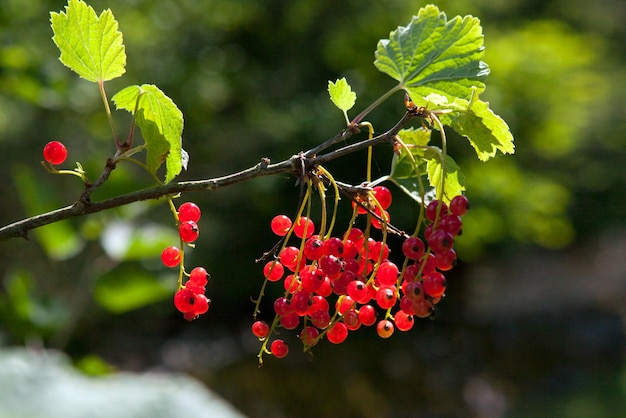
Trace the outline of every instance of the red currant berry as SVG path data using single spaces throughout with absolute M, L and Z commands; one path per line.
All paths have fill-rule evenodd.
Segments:
M 403 277 L 404 281 L 414 281 L 419 273 L 420 268 L 418 264 L 409 264 L 405 269 L 403 273 Z
M 447 213 L 448 209 L 447 205 L 443 202 L 438 200 L 434 200 L 429 203 L 426 209 L 426 216 L 431 222 L 435 222 L 438 217 L 439 218 Z
M 382 207 L 383 209 L 387 209 L 391 205 L 392 199 L 392 195 L 390 190 L 383 186 L 375 186 L 372 191 L 376 199 Z
M 459 235 L 461 233 L 462 225 L 462 221 L 460 217 L 456 215 L 452 214 L 448 214 L 441 217 L 437 228 L 450 233 L 453 236 Z
M 300 317 L 294 312 L 292 312 L 288 314 L 280 317 L 280 323 L 282 327 L 288 330 L 292 330 L 298 327 L 300 323 Z
M 181 250 L 174 246 L 169 246 L 164 249 L 161 254 L 161 259 L 163 264 L 168 267 L 174 267 L 180 264 L 181 256 Z
M 329 312 L 329 308 L 330 308 L 328 300 L 324 297 L 319 295 L 315 295 L 311 298 L 311 302 L 310 307 L 308 313 L 310 314 L 315 312 L 319 310 L 323 310 L 324 311 Z
M 276 339 L 271 343 L 270 350 L 273 356 L 277 358 L 283 358 L 287 356 L 289 349 L 286 343 L 281 339 Z
M 299 218 L 296 222 L 294 226 L 294 234 L 299 238 L 308 238 L 312 236 L 315 228 L 313 221 L 304 216 Z
M 301 281 L 303 289 L 310 293 L 316 293 L 323 283 L 326 276 L 321 268 L 312 268 L 310 269 L 303 269 L 301 276 Z
M 196 296 L 191 289 L 183 288 L 177 291 L 174 296 L 174 304 L 177 310 L 183 313 L 194 311 L 194 307 Z
M 396 291 L 395 286 L 381 286 L 378 290 L 376 294 L 376 301 L 379 307 L 383 309 L 388 309 L 394 306 L 397 300 Z
M 366 284 L 360 280 L 352 280 L 348 285 L 346 291 L 348 295 L 358 303 L 363 304 L 367 303 L 370 299 L 369 293 Z
M 454 197 L 450 203 L 450 211 L 454 214 L 458 216 L 463 216 L 468 210 L 470 206 L 469 201 L 466 196 L 462 195 L 457 195 L 459 196 Z
M 279 260 L 285 268 L 286 267 L 292 271 L 296 271 L 298 266 L 298 260 L 300 253 L 297 247 L 290 246 L 284 248 L 279 255 Z M 306 257 L 300 257 L 300 265 L 302 268 L 305 262 L 306 264 Z
M 357 248 L 362 248 L 364 240 L 364 235 L 363 231 L 358 228 L 351 228 L 344 236 L 344 240 L 351 240 Z
M 317 236 L 312 236 L 306 240 L 303 251 L 306 258 L 310 260 L 317 260 L 323 256 L 325 252 L 324 247 L 324 242 Z
M 436 264 L 437 269 L 443 271 L 447 271 L 451 269 L 455 266 L 456 262 L 456 253 L 454 249 L 452 249 L 448 252 L 443 254 L 439 253 L 435 254 Z
M 344 249 L 344 244 L 343 240 L 337 237 L 331 237 L 324 242 L 324 254 L 334 256 L 339 258 L 343 257 Z
M 278 236 L 285 236 L 290 229 L 292 225 L 292 221 L 288 216 L 284 215 L 276 215 L 272 220 L 270 225 L 272 232 Z
M 395 285 L 397 281 L 399 271 L 397 266 L 392 262 L 387 260 L 380 264 L 376 274 L 376 278 L 381 285 Z
M 320 258 L 319 262 L 319 266 L 328 277 L 332 279 L 339 277 L 341 275 L 342 271 L 343 264 L 340 259 L 332 255 L 325 255 Z
M 289 299 L 288 299 L 284 297 L 280 297 L 275 300 L 274 305 L 274 309 L 275 313 L 279 316 L 284 316 L 292 312 L 293 312 L 293 308 L 291 306 Z
M 300 338 L 306 347 L 311 347 L 317 344 L 318 340 L 316 339 L 319 337 L 319 333 L 318 329 L 313 326 L 307 326 L 300 335 Z
M 275 260 L 274 261 L 270 261 L 266 263 L 263 270 L 265 278 L 270 281 L 273 282 L 279 281 L 282 277 L 284 273 L 284 267 L 279 261 Z
M 361 324 L 357 311 L 355 309 L 351 309 L 347 311 L 346 311 L 343 316 L 343 321 L 346 326 L 348 330 L 353 331 L 359 328 Z
M 360 307 L 358 311 L 358 316 L 360 323 L 366 326 L 372 326 L 376 321 L 376 310 L 371 304 L 367 304 Z
M 300 290 L 301 286 L 301 282 L 299 278 L 295 275 L 293 274 L 289 274 L 291 275 L 286 276 L 283 282 L 284 287 L 287 292 L 291 294 L 293 294 Z
M 331 319 L 329 312 L 320 310 L 313 312 L 310 316 L 310 321 L 316 328 L 323 329 L 327 328 L 329 326 Z
M 408 314 L 401 310 L 394 315 L 394 319 L 395 325 L 400 331 L 407 331 L 412 328 L 414 324 L 414 320 L 413 316 Z
M 434 308 L 432 303 L 428 299 L 424 298 L 413 303 L 413 307 L 414 315 L 421 318 L 426 318 L 432 315 Z
M 328 329 L 326 336 L 329 341 L 334 344 L 339 344 L 343 342 L 347 338 L 348 332 L 347 326 L 342 322 L 336 322 Z
M 376 328 L 377 330 L 378 335 L 382 338 L 388 338 L 393 334 L 394 330 L 394 326 L 392 322 L 388 320 L 384 319 L 380 321 L 379 321 Z
M 308 311 L 312 303 L 311 294 L 306 291 L 302 290 L 293 294 L 291 301 L 291 305 L 294 311 L 300 316 L 304 316 Z
M 381 212 L 379 208 L 375 208 L 374 213 L 374 214 L 378 216 L 378 218 L 374 217 L 372 217 L 371 222 L 372 226 L 377 229 L 382 229 L 383 225 L 383 223 L 389 223 L 390 219 L 390 217 L 389 213 L 385 210 Z
M 202 267 L 195 267 L 190 273 L 188 284 L 195 286 L 202 287 L 206 286 L 210 277 L 207 271 Z
M 195 203 L 191 202 L 186 202 L 181 204 L 178 210 L 178 216 L 180 222 L 192 221 L 197 223 L 201 216 L 201 211 L 199 207 Z
M 323 281 L 321 285 L 318 289 L 316 293 L 322 297 L 326 297 L 330 296 L 333 292 L 333 287 L 331 279 L 327 276 L 325 276 Z
M 187 243 L 194 242 L 198 238 L 199 234 L 199 229 L 196 223 L 192 221 L 185 221 L 180 224 L 179 229 L 180 236 L 182 240 Z
M 423 259 L 422 266 L 422 273 L 424 274 L 430 272 L 435 271 L 437 263 L 436 261 L 436 257 L 433 253 L 428 253 L 427 258 Z
M 448 232 L 441 230 L 436 230 L 429 236 L 428 243 L 432 252 L 436 254 L 439 253 L 443 254 L 449 252 L 453 248 L 454 242 L 454 237 Z
M 400 310 L 407 314 L 408 315 L 413 315 L 415 314 L 413 306 L 413 301 L 412 301 L 405 296 L 403 296 L 400 300 L 399 304 Z
M 257 338 L 262 339 L 266 338 L 268 336 L 270 328 L 268 324 L 264 321 L 263 321 L 258 320 L 253 323 L 251 328 L 252 332 Z
M 338 298 L 335 305 L 335 308 L 338 313 L 342 315 L 346 312 L 354 307 L 355 303 L 354 299 L 347 295 L 343 295 Z
M 67 150 L 64 144 L 58 141 L 51 141 L 44 146 L 43 153 L 44 159 L 49 163 L 53 165 L 57 165 L 61 164 L 66 161 L 67 155 Z
M 193 311 L 196 316 L 206 313 L 208 311 L 209 307 L 211 301 L 203 294 L 195 294 L 194 307 Z
M 413 260 L 417 260 L 421 258 L 424 254 L 425 250 L 425 246 L 423 242 L 420 238 L 416 237 L 409 237 L 403 242 L 402 247 L 403 254 L 408 258 Z
M 442 296 L 446 289 L 447 283 L 443 274 L 439 272 L 431 272 L 423 275 L 423 282 L 422 286 L 425 294 L 432 297 L 438 297 Z
M 424 291 L 421 283 L 416 281 L 404 281 L 402 288 L 403 293 L 408 299 L 412 301 L 416 301 L 424 298 Z

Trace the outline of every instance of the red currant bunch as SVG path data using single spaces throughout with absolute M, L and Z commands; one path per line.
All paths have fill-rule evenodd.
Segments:
M 174 305 L 180 312 L 184 314 L 184 318 L 190 321 L 207 312 L 211 301 L 205 295 L 205 287 L 210 277 L 206 270 L 202 267 L 196 267 L 191 272 L 187 281 L 184 286 L 177 291 L 174 297 Z
M 184 244 L 193 245 L 192 243 L 198 238 L 199 230 L 197 223 L 200 219 L 201 215 L 201 210 L 194 202 L 185 202 L 179 206 L 177 213 L 179 233 L 181 242 L 180 248 L 175 246 L 168 246 L 162 251 L 161 258 L 162 263 L 167 267 L 179 267 L 179 288 L 174 297 L 174 306 L 183 314 L 185 318 L 190 321 L 207 312 L 211 301 L 205 296 L 205 288 L 209 279 L 209 275 L 204 267 L 196 267 L 189 273 L 187 282 L 183 284 L 183 278 L 186 274 L 183 263 L 184 255 Z
M 43 154 L 45 161 L 52 165 L 58 165 L 64 163 L 67 157 L 68 152 L 64 144 L 58 141 L 51 141 L 46 144 L 43 149 Z
M 365 214 L 374 229 L 361 229 L 351 223 L 345 232 L 336 236 L 320 231 L 316 234 L 314 221 L 303 216 L 293 221 L 286 215 L 277 215 L 270 223 L 271 229 L 281 240 L 283 244 L 273 260 L 267 261 L 263 268 L 264 278 L 270 282 L 282 282 L 286 293 L 273 301 L 274 319 L 271 325 L 258 319 L 252 326 L 252 333 L 263 343 L 259 356 L 260 363 L 264 352 L 279 358 L 286 356 L 289 350 L 284 339 L 271 339 L 278 328 L 293 330 L 300 328 L 299 337 L 307 350 L 324 338 L 335 345 L 345 341 L 351 331 L 364 327 L 374 326 L 380 338 L 389 338 L 395 330 L 406 331 L 412 329 L 415 317 L 424 318 L 432 315 L 436 305 L 443 297 L 447 284 L 443 273 L 451 268 L 457 259 L 453 247 L 455 237 L 461 233 L 461 217 L 469 207 L 467 198 L 459 195 L 447 203 L 439 200 L 432 201 L 426 208 L 425 239 L 414 236 L 406 236 L 402 244 L 403 265 L 397 264 L 389 259 L 389 248 L 385 240 L 376 240 L 369 232 L 388 227 L 389 217 L 387 211 L 392 201 L 391 192 L 383 186 L 376 186 L 354 204 L 355 218 Z M 298 239 L 299 245 L 288 243 L 291 233 Z M 254 313 L 258 313 L 259 299 Z

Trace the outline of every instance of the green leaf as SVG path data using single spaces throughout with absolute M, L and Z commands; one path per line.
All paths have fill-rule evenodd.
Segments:
M 450 155 L 445 155 L 445 171 L 439 155 L 434 154 L 427 161 L 427 168 L 429 184 L 437 190 L 436 194 L 437 198 L 441 199 L 448 204 L 455 196 L 462 194 L 465 189 L 465 179 L 463 174 L 461 173 L 460 168 Z M 439 190 L 443 183 L 443 191 Z
M 448 155 L 445 159 L 445 180 L 443 166 L 441 159 L 441 150 L 428 144 L 431 137 L 431 131 L 423 129 L 411 129 L 402 129 L 398 134 L 402 142 L 407 146 L 408 150 L 403 148 L 393 157 L 389 179 L 415 200 L 419 202 L 423 202 L 423 195 L 427 190 L 421 191 L 419 180 L 426 174 L 430 187 L 435 188 L 439 197 L 443 192 L 443 198 L 446 202 L 466 189 L 464 177 L 455 161 Z M 441 187 L 443 179 L 444 191 L 436 190 Z
M 147 150 L 146 165 L 151 172 L 155 174 L 164 161 L 166 165 L 165 183 L 170 182 L 186 165 L 186 154 L 182 148 L 183 115 L 171 99 L 154 85 L 134 85 L 126 88 L 117 93 L 112 99 L 118 109 L 124 109 L 132 113 L 135 117 L 135 121 L 140 128 L 145 141 Z
M 103 82 L 121 76 L 125 71 L 126 58 L 122 35 L 118 30 L 118 24 L 109 8 L 97 16 L 94 9 L 81 0 L 69 0 L 65 12 L 51 12 L 51 24 L 54 35 L 53 40 L 61 52 L 60 61 L 84 79 L 94 82 Z
M 421 9 L 408 26 L 401 26 L 391 33 L 388 39 L 380 39 L 375 54 L 375 65 L 382 72 L 399 81 L 399 87 L 407 90 L 415 103 L 425 105 L 424 97 L 432 93 L 444 96 L 451 102 L 457 97 L 469 99 L 475 88 L 481 93 L 485 87 L 482 81 L 489 73 L 488 65 L 481 61 L 483 54 L 483 35 L 479 20 L 473 16 L 456 17 L 448 21 L 445 14 L 432 4 Z
M 513 137 L 506 122 L 492 111 L 489 107 L 489 103 L 479 100 L 477 97 L 466 103 L 466 110 L 441 115 L 440 118 L 443 124 L 450 126 L 458 133 L 468 138 L 481 161 L 485 161 L 496 155 L 498 150 L 504 154 L 513 154 L 515 150 Z
M 350 86 L 344 78 L 339 79 L 334 83 L 331 81 L 328 82 L 328 91 L 330 95 L 331 100 L 338 108 L 344 112 L 346 112 L 351 109 L 354 105 L 356 101 L 356 93 L 352 91 Z

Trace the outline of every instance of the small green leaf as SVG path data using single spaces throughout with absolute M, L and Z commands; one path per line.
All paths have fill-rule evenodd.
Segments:
M 448 204 L 455 196 L 462 194 L 465 189 L 465 178 L 456 162 L 447 154 L 445 158 L 445 178 L 444 175 L 444 167 L 440 159 L 439 155 L 433 155 L 427 161 L 427 168 L 429 184 L 437 190 L 436 196 Z M 443 191 L 439 190 L 442 184 L 443 181 Z
M 496 155 L 498 150 L 504 154 L 513 154 L 515 150 L 513 137 L 506 122 L 492 111 L 489 107 L 489 103 L 479 100 L 477 97 L 466 103 L 466 110 L 462 110 L 448 114 L 444 114 L 439 117 L 442 123 L 451 127 L 460 134 L 467 137 L 481 161 L 485 161 Z
M 421 9 L 408 26 L 400 27 L 390 33 L 389 39 L 380 40 L 375 55 L 375 65 L 382 72 L 399 81 L 400 87 L 408 91 L 414 102 L 423 105 L 427 102 L 423 98 L 432 93 L 447 97 L 451 103 L 457 97 L 469 99 L 474 89 L 482 92 L 485 86 L 481 80 L 489 73 L 488 65 L 481 61 L 483 54 L 483 35 L 479 20 L 473 16 L 456 17 L 448 21 L 445 14 L 432 4 Z
M 134 85 L 126 88 L 117 93 L 112 99 L 118 109 L 125 109 L 134 115 L 137 124 L 140 128 L 145 141 L 147 150 L 146 165 L 151 172 L 155 174 L 164 161 L 166 164 L 166 170 L 165 183 L 170 182 L 175 176 L 179 174 L 185 165 L 184 158 L 186 154 L 182 148 L 183 115 L 171 99 L 154 85 Z
M 97 16 L 94 9 L 81 0 L 69 0 L 65 12 L 51 12 L 51 25 L 54 33 L 53 40 L 61 52 L 60 59 L 62 63 L 77 73 L 81 77 L 93 82 L 103 82 L 121 76 L 125 71 L 126 57 L 123 43 L 122 34 L 118 29 L 118 24 L 109 8 Z
M 334 83 L 331 81 L 328 82 L 328 91 L 330 95 L 331 100 L 338 108 L 344 112 L 346 112 L 351 109 L 354 105 L 356 101 L 356 93 L 352 91 L 350 86 L 344 78 L 339 79 Z
M 429 186 L 436 189 L 441 187 L 443 176 L 443 166 L 441 162 L 441 149 L 428 145 L 431 135 L 431 131 L 423 129 L 411 129 L 402 129 L 398 134 L 401 140 L 409 150 L 402 148 L 399 154 L 394 155 L 389 178 L 416 201 L 422 202 L 423 194 L 428 190 L 421 190 L 419 181 L 423 176 L 427 175 Z M 449 202 L 451 198 L 461 193 L 465 188 L 465 181 L 458 165 L 450 156 L 446 156 L 443 197 L 444 201 Z M 441 194 L 441 190 L 437 190 L 437 195 Z

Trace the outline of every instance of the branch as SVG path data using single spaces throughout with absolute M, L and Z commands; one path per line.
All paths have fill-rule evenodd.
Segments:
M 249 168 L 226 176 L 203 180 L 179 182 L 133 192 L 98 202 L 90 202 L 89 197 L 92 191 L 106 180 L 113 168 L 108 162 L 103 174 L 75 203 L 69 206 L 18 221 L 0 228 L 0 241 L 18 237 L 28 238 L 29 231 L 42 226 L 68 219 L 82 216 L 125 205 L 135 202 L 154 199 L 185 192 L 196 191 L 213 191 L 234 184 L 260 177 L 282 173 L 289 173 L 295 176 L 304 176 L 303 169 L 308 170 L 327 162 L 353 153 L 381 143 L 389 142 L 393 143 L 399 130 L 414 116 L 411 112 L 407 112 L 401 120 L 390 130 L 369 140 L 365 140 L 339 148 L 326 154 L 317 156 L 315 153 L 352 136 L 354 129 L 348 128 L 319 146 L 278 163 L 270 164 L 270 160 L 265 158 L 255 165 Z

